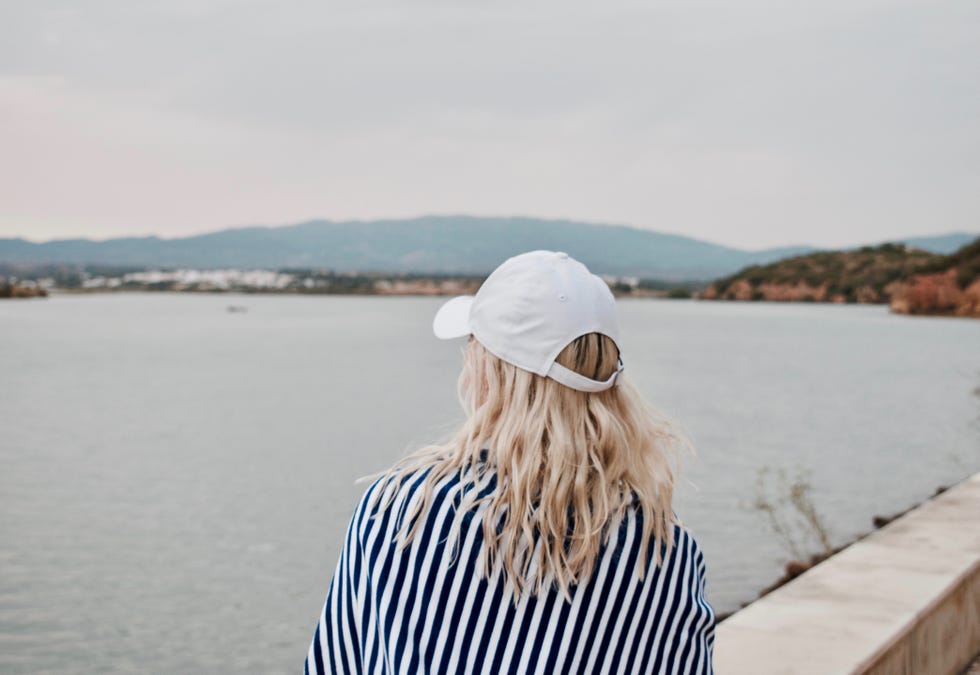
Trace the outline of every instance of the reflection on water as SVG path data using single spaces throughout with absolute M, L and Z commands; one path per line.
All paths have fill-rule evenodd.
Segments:
M 352 508 L 362 488 L 354 478 L 384 467 L 409 447 L 442 436 L 460 420 L 454 390 L 461 345 L 431 339 L 428 326 L 440 299 L 119 294 L 0 303 L 0 513 L 0 671 L 296 671 L 301 665 Z M 624 301 L 620 304 L 626 372 L 656 404 L 692 435 L 699 456 L 688 462 L 677 510 L 703 543 L 709 568 L 709 596 L 719 612 L 732 610 L 778 576 L 788 554 L 754 505 L 759 469 L 807 476 L 810 498 L 835 546 L 869 529 L 873 515 L 896 512 L 980 468 L 977 388 L 980 384 L 980 321 L 895 317 L 881 307 L 703 303 L 685 301 Z

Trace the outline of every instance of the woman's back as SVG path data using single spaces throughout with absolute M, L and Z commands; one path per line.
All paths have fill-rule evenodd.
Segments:
M 693 537 L 679 525 L 674 527 L 674 543 L 658 566 L 652 551 L 641 557 L 642 511 L 631 507 L 601 550 L 589 581 L 570 588 L 571 602 L 553 585 L 536 594 L 524 592 L 516 605 L 502 576 L 481 574 L 484 505 L 459 509 L 496 490 L 496 473 L 487 469 L 478 479 L 472 472 L 451 474 L 439 480 L 427 509 L 419 514 L 418 533 L 402 548 L 395 537 L 404 511 L 419 499 L 428 468 L 378 480 L 368 489 L 357 506 L 306 662 L 307 673 L 427 673 L 447 675 L 480 673 L 710 673 L 715 618 L 704 596 L 705 569 L 702 555 Z M 644 558 L 648 569 L 641 580 L 638 568 Z
M 458 384 L 466 420 L 449 441 L 421 448 L 401 460 L 367 491 L 356 509 L 307 660 L 308 672 L 458 675 L 462 673 L 710 673 L 714 615 L 704 596 L 704 563 L 692 536 L 678 525 L 672 508 L 679 434 L 648 406 L 624 373 L 614 298 L 606 282 L 562 252 L 534 251 L 508 259 L 487 278 L 475 296 L 454 297 L 439 308 L 432 326 L 437 338 L 468 338 Z

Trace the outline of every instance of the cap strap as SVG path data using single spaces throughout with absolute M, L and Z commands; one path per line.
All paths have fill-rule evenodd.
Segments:
M 588 378 L 555 362 L 549 369 L 546 376 L 564 385 L 577 390 L 590 393 L 607 390 L 615 385 L 620 374 L 624 368 L 623 361 L 619 359 L 617 369 L 604 381 L 599 381 Z

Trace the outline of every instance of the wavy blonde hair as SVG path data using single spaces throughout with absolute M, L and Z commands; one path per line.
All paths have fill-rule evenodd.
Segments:
M 439 481 L 453 474 L 470 476 L 475 482 L 492 470 L 498 482 L 490 495 L 476 499 L 477 490 L 469 490 L 470 502 L 463 502 L 456 512 L 456 537 L 463 513 L 486 502 L 482 523 L 484 538 L 483 575 L 499 568 L 513 586 L 515 599 L 526 590 L 537 594 L 548 584 L 554 583 L 568 599 L 570 587 L 590 578 L 603 543 L 634 501 L 642 512 L 643 527 L 639 571 L 641 580 L 646 570 L 649 545 L 652 539 L 657 563 L 673 545 L 674 514 L 671 508 L 679 444 L 687 441 L 648 405 L 628 379 L 620 375 L 618 385 L 598 393 L 580 392 L 501 360 L 471 337 L 465 351 L 457 390 L 468 419 L 446 444 L 427 446 L 398 461 L 384 476 L 390 479 L 403 472 L 427 470 L 418 498 L 404 512 L 395 538 L 405 547 L 416 535 Z M 591 332 L 572 341 L 556 358 L 560 364 L 593 379 L 604 380 L 616 369 L 620 355 L 614 341 L 603 335 Z M 387 493 L 389 505 L 396 491 L 378 490 L 374 494 Z

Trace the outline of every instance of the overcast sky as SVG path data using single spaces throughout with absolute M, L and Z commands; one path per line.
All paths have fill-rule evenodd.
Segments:
M 13 0 L 0 3 L 0 235 L 36 239 L 154 234 L 176 236 L 241 225 L 287 223 L 318 217 L 337 219 L 413 216 L 434 213 L 559 217 L 635 225 L 750 248 L 796 243 L 832 246 L 956 230 L 980 231 L 980 3 L 975 0 L 680 1 L 566 0 L 551 2 L 492 0 L 312 2 L 204 0 Z

